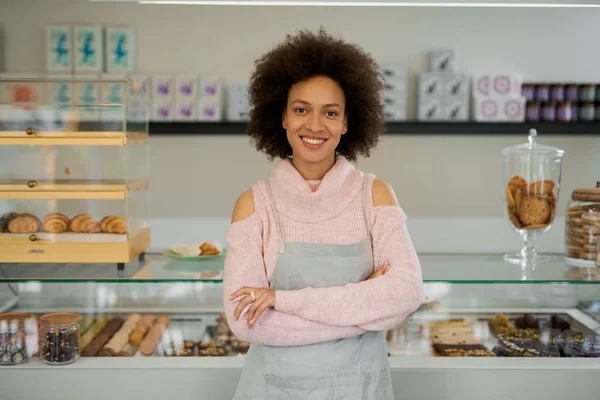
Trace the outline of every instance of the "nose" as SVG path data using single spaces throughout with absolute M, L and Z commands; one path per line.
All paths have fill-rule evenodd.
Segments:
M 322 116 L 317 113 L 311 113 L 308 120 L 306 124 L 307 129 L 313 132 L 319 132 L 323 130 L 324 129 L 324 125 L 322 120 Z

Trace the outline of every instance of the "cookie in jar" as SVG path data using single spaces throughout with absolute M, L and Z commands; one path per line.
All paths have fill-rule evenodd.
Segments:
M 527 230 L 535 230 L 544 229 L 550 226 L 553 222 L 556 211 L 557 200 L 556 185 L 553 180 L 537 180 L 529 182 L 520 176 L 513 176 L 509 181 L 505 189 L 506 190 L 507 212 L 514 227 L 518 229 Z
M 598 258 L 598 248 L 600 245 L 600 181 L 598 181 L 595 188 L 584 188 L 574 190 L 566 210 L 565 239 L 565 260 L 567 264 L 574 266 L 581 266 L 586 267 L 593 266 L 600 262 Z

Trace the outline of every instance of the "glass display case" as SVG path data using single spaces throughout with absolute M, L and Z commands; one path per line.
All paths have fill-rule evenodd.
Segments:
M 68 373 L 70 384 L 53 389 L 57 398 L 87 398 L 156 396 L 176 387 L 179 398 L 231 399 L 249 346 L 230 331 L 223 315 L 222 290 L 223 260 L 185 261 L 150 253 L 143 262 L 129 262 L 119 271 L 101 264 L 38 264 L 10 263 L 0 264 L 0 311 L 23 313 L 40 325 L 40 318 L 50 313 L 72 313 L 80 316 L 78 327 L 80 357 L 60 349 L 47 357 L 70 356 L 71 363 L 60 367 L 47 362 L 39 349 L 49 330 L 38 329 L 39 337 L 31 342 L 30 358 L 20 363 L 2 366 L 0 378 L 5 393 L 39 399 L 58 377 Z M 553 398 L 576 393 L 582 398 L 595 398 L 597 391 L 594 379 L 600 371 L 600 320 L 597 303 L 600 299 L 600 273 L 597 267 L 580 268 L 566 264 L 561 254 L 553 254 L 551 262 L 525 267 L 504 262 L 499 254 L 421 254 L 426 297 L 420 309 L 399 326 L 386 332 L 396 398 L 441 398 L 450 391 L 453 397 L 465 399 L 502 398 L 508 393 L 517 398 Z M 40 384 L 25 388 L 16 382 L 35 378 Z
M 143 104 L 136 103 L 134 108 L 127 99 L 129 81 L 125 80 L 103 80 L 68 78 L 0 78 L 0 262 L 55 263 L 116 263 L 120 268 L 137 257 L 142 258 L 150 243 L 149 210 L 149 157 L 147 112 Z

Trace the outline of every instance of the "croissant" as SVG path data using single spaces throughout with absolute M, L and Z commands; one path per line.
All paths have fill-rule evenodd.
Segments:
M 103 232 L 108 233 L 119 234 L 123 234 L 127 233 L 127 222 L 124 217 L 116 216 L 106 216 L 100 221 L 100 225 Z
M 102 231 L 100 225 L 96 219 L 90 215 L 85 213 L 76 215 L 69 223 L 69 230 L 79 233 L 99 233 Z
M 64 215 L 60 213 L 51 213 L 44 218 L 42 222 L 43 230 L 50 233 L 61 233 L 67 231 L 69 224 L 69 219 Z
M 15 218 L 18 214 L 19 213 L 13 212 L 9 212 L 2 214 L 0 217 L 0 233 L 7 232 L 8 230 L 8 225 L 11 220 Z
M 25 213 L 18 215 L 8 223 L 8 228 L 9 232 L 14 233 L 34 233 L 39 231 L 41 227 L 41 221 L 35 216 L 31 214 Z

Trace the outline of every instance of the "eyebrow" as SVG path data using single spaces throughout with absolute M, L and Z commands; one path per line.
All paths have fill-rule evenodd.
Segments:
M 310 105 L 311 104 L 307 101 L 299 99 L 295 99 L 292 103 L 298 103 L 308 105 Z M 324 107 L 337 107 L 342 108 L 339 104 L 335 103 L 329 103 L 324 105 L 322 106 Z

